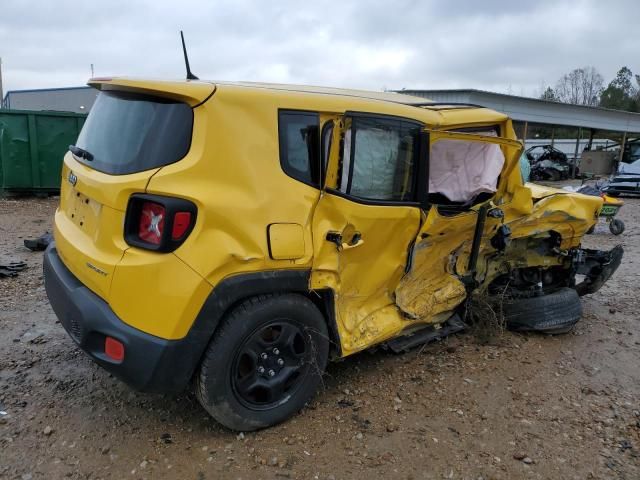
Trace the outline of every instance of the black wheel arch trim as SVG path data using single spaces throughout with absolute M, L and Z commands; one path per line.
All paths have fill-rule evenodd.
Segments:
M 273 270 L 238 274 L 225 278 L 214 287 L 205 301 L 185 338 L 181 340 L 187 342 L 191 347 L 191 365 L 185 368 L 184 386 L 188 384 L 201 361 L 208 345 L 223 317 L 228 311 L 243 300 L 257 295 L 287 292 L 309 292 L 309 284 L 310 270 Z
M 201 353 L 209 342 L 219 323 L 227 311 L 245 299 L 256 295 L 280 293 L 299 293 L 307 297 L 315 304 L 326 319 L 331 336 L 331 344 L 337 351 L 337 355 L 341 357 L 341 351 L 335 313 L 334 292 L 330 289 L 311 290 L 309 286 L 311 270 L 274 270 L 237 274 L 226 278 L 216 285 L 204 303 L 187 336 L 206 337 L 207 339 Z

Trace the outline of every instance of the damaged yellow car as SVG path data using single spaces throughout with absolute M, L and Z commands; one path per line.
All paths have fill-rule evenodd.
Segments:
M 169 82 L 108 78 L 89 81 L 100 93 L 78 139 L 64 158 L 60 204 L 55 215 L 55 240 L 45 253 L 45 287 L 54 311 L 73 340 L 100 365 L 136 389 L 154 392 L 178 392 L 192 384 L 203 407 L 222 424 L 236 430 L 253 430 L 281 422 L 297 412 L 314 395 L 329 358 L 341 358 L 380 344 L 399 351 L 464 328 L 462 313 L 472 292 L 503 297 L 505 314 L 510 328 L 558 333 L 569 330 L 581 316 L 579 295 L 596 291 L 621 262 L 622 248 L 606 252 L 580 249 L 581 238 L 596 221 L 602 199 L 522 183 L 518 162 L 521 150 L 508 116 L 477 106 L 434 103 L 404 95 L 294 86 L 196 81 Z

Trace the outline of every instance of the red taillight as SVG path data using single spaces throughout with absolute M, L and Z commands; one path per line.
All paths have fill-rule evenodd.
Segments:
M 151 202 L 144 202 L 141 210 L 139 222 L 138 235 L 141 240 L 155 245 L 159 245 L 161 241 L 165 222 L 165 208 L 159 204 Z
M 185 233 L 191 225 L 191 220 L 192 216 L 190 212 L 177 212 L 174 216 L 172 232 L 172 240 L 179 240 Z
M 124 227 L 124 238 L 128 245 L 161 253 L 165 253 L 173 251 L 181 245 L 189 236 L 195 224 L 197 216 L 197 207 L 193 202 L 180 198 L 163 196 L 152 194 L 133 194 L 130 198 L 127 208 Z
M 123 361 L 125 353 L 125 349 L 123 344 L 119 341 L 111 337 L 105 337 L 105 343 L 104 348 L 106 356 L 115 361 L 119 362 Z

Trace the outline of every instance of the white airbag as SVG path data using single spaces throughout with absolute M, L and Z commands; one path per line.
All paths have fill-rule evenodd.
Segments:
M 502 170 L 505 160 L 504 155 L 499 145 L 490 143 L 452 139 L 442 139 L 432 143 L 429 165 L 429 194 L 440 193 L 451 201 L 465 203 L 470 202 L 480 193 L 485 192 L 492 193 L 496 191 L 498 178 Z

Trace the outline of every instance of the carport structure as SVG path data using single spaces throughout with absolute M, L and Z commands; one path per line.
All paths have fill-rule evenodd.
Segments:
M 438 103 L 465 104 L 471 104 L 485 107 L 505 113 L 513 119 L 522 141 L 526 144 L 528 130 L 531 125 L 541 125 L 551 128 L 552 145 L 555 136 L 554 132 L 557 127 L 578 128 L 578 136 L 576 140 L 575 157 L 578 158 L 580 141 L 583 128 L 589 132 L 589 141 L 586 148 L 591 149 L 592 140 L 597 132 L 607 131 L 621 134 L 620 155 L 621 157 L 627 141 L 631 136 L 640 137 L 640 113 L 635 113 L 589 106 L 575 105 L 473 89 L 437 90 L 413 90 L 403 89 L 395 92 L 419 97 L 423 97 Z

